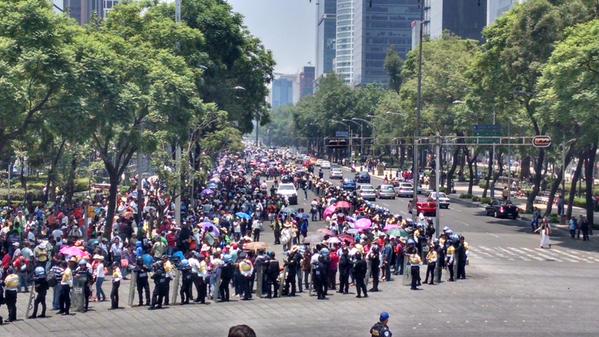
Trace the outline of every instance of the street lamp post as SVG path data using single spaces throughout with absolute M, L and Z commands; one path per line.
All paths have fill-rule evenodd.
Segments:
M 364 151 L 363 147 L 364 143 L 363 128 L 363 124 L 356 122 L 352 119 L 343 119 L 343 121 L 348 122 L 354 123 L 360 127 L 360 156 L 362 156 Z
M 374 153 L 375 137 L 375 128 L 374 123 L 371 122 L 361 118 L 354 117 L 352 120 L 357 120 L 370 125 L 372 130 L 372 139 L 371 152 L 373 157 L 374 157 Z

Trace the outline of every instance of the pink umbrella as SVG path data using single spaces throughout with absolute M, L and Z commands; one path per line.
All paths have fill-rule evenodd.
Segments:
M 325 235 L 331 236 L 335 236 L 335 233 L 329 229 L 323 228 L 321 228 L 316 231 Z
M 81 257 L 85 255 L 85 252 L 79 248 L 75 246 L 65 246 L 60 249 L 60 253 L 61 253 L 66 256 L 72 256 Z
M 385 232 L 388 232 L 396 229 L 400 229 L 401 227 L 400 225 L 394 224 L 388 224 L 390 225 L 386 225 L 384 229 Z
M 365 230 L 371 228 L 372 224 L 371 220 L 367 218 L 361 218 L 355 222 L 355 226 L 354 227 L 359 230 Z
M 325 209 L 323 213 L 323 217 L 325 218 L 329 217 L 333 215 L 336 209 L 336 207 L 335 205 L 331 205 Z
M 349 202 L 345 201 L 340 201 L 335 204 L 335 206 L 338 208 L 347 209 L 351 208 L 351 204 Z

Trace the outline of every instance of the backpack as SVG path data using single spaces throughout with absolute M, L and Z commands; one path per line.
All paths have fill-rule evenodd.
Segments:
M 47 275 L 48 284 L 51 288 L 52 287 L 56 286 L 57 282 L 55 272 L 52 270 L 50 270 Z

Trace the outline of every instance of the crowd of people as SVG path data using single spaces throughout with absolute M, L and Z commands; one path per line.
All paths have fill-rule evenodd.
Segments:
M 229 301 L 233 295 L 244 301 L 256 297 L 295 296 L 306 291 L 315 294 L 318 299 L 325 299 L 331 290 L 347 295 L 351 284 L 356 288 L 356 298 L 368 297 L 368 292 L 380 291 L 380 282 L 392 282 L 397 275 L 409 274 L 412 289 L 442 281 L 442 270 L 447 270 L 449 281 L 466 278 L 468 245 L 461 236 L 446 227 L 437 236 L 431 220 L 421 216 L 411 220 L 392 214 L 388 210 L 362 200 L 355 194 L 331 183 L 315 172 L 311 164 L 284 151 L 249 148 L 242 154 L 224 154 L 219 158 L 210 178 L 198 192 L 195 200 L 184 202 L 180 223 L 176 222 L 175 205 L 166 186 L 156 177 L 145 178 L 140 182 L 143 204 L 139 204 L 135 180 L 128 191 L 119 196 L 112 228 L 106 228 L 107 199 L 101 192 L 72 206 L 58 204 L 30 209 L 23 207 L 7 208 L 1 213 L 0 248 L 0 303 L 8 307 L 8 321 L 17 320 L 17 294 L 31 292 L 28 318 L 45 317 L 47 296 L 52 289 L 49 305 L 61 315 L 70 315 L 72 299 L 78 302 L 78 311 L 87 312 L 90 303 L 107 301 L 103 283 L 110 282 L 110 309 L 122 308 L 119 293 L 121 282 L 131 278 L 132 288 L 129 304 L 137 297 L 137 305 L 153 310 L 162 308 L 174 300 L 181 304 Z M 277 194 L 277 185 L 291 181 L 307 200 L 309 190 L 314 196 L 308 210 L 290 205 L 288 198 Z M 270 227 L 274 235 L 272 244 L 260 240 L 265 227 Z M 309 231 L 310 222 L 325 221 L 327 227 Z M 282 254 L 277 255 L 272 246 L 282 245 Z M 420 266 L 426 266 L 425 279 L 421 281 Z M 81 289 L 81 296 L 75 296 L 75 288 Z

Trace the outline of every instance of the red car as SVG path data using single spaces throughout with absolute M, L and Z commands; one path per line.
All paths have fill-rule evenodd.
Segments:
M 421 213 L 425 216 L 436 216 L 436 201 L 424 200 L 420 200 L 416 203 L 417 213 L 417 214 L 421 214 Z

